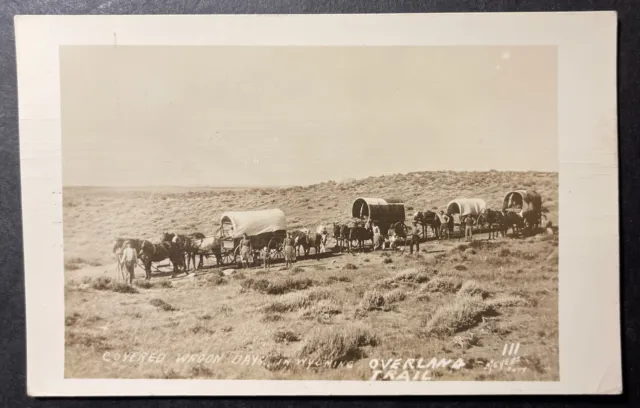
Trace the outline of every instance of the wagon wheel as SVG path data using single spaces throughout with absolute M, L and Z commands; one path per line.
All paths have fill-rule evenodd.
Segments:
M 253 249 L 251 253 L 251 257 L 252 263 L 251 261 L 252 266 L 254 266 L 259 265 L 260 261 L 260 249 Z
M 235 264 L 236 262 L 237 255 L 235 251 L 228 251 L 222 253 L 222 265 L 226 265 Z
M 274 261 L 279 261 L 284 260 L 285 256 L 284 257 L 284 252 L 283 245 L 280 243 L 276 243 L 270 250 L 270 259 Z

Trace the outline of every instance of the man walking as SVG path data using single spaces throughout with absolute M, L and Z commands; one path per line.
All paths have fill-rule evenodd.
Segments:
M 129 274 L 129 283 L 131 284 L 134 278 L 134 272 L 137 261 L 137 255 L 135 251 L 131 246 L 130 241 L 126 241 L 121 260 L 121 264 L 123 264 Z

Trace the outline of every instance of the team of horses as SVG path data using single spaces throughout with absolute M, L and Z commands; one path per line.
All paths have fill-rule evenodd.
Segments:
M 145 272 L 145 276 L 147 280 L 151 278 L 152 264 L 169 260 L 173 267 L 172 277 L 181 270 L 188 274 L 191 267 L 195 271 L 204 265 L 204 259 L 214 255 L 218 265 L 222 265 L 222 250 L 221 239 L 220 235 L 208 236 L 198 232 L 186 235 L 164 232 L 157 243 L 149 240 L 133 238 L 116 238 L 112 250 L 115 256 L 119 268 L 121 268 L 120 258 L 126 242 L 130 243 L 131 248 L 136 252 L 139 261 Z M 312 248 L 317 258 L 321 252 L 321 248 L 326 248 L 327 238 L 326 228 L 321 226 L 316 232 L 312 233 L 305 229 L 297 230 L 291 232 L 297 255 L 304 254 L 306 259 L 309 255 Z M 267 246 L 269 250 L 276 245 L 272 239 Z M 199 262 L 196 266 L 196 258 L 199 257 Z
M 369 219 L 365 222 L 359 221 L 355 221 L 352 226 L 345 224 L 333 223 L 333 233 L 336 243 L 337 249 L 341 252 L 346 249 L 350 253 L 357 245 L 357 250 L 361 252 L 364 251 L 364 246 L 366 241 L 371 241 L 373 249 L 382 247 L 385 236 L 384 233 L 393 241 L 397 239 L 406 239 L 408 230 L 403 221 L 392 223 L 386 231 L 382 231 L 378 234 L 374 234 L 374 225 Z
M 158 242 L 133 238 L 119 238 L 114 242 L 113 251 L 120 267 L 120 256 L 127 240 L 136 252 L 146 275 L 146 279 L 151 279 L 152 264 L 169 260 L 173 266 L 172 277 L 181 270 L 188 274 L 191 266 L 195 271 L 203 266 L 205 257 L 215 256 L 218 266 L 222 264 L 222 248 L 220 235 L 208 236 L 198 232 L 186 235 L 164 232 Z M 404 242 L 417 239 L 417 230 L 421 228 L 422 238 L 427 239 L 429 228 L 436 239 L 450 239 L 454 230 L 454 218 L 448 215 L 448 223 L 443 223 L 440 215 L 436 211 L 416 211 L 412 220 L 415 229 L 408 228 L 404 222 L 396 222 L 389 225 L 358 220 L 352 225 L 333 223 L 333 235 L 338 251 L 355 251 L 363 252 L 367 241 L 371 241 L 373 249 L 382 248 L 389 242 L 393 249 L 395 242 Z M 490 239 L 506 236 L 508 229 L 512 228 L 514 235 L 519 235 L 523 229 L 540 226 L 535 216 L 522 216 L 512 211 L 487 209 L 475 217 L 475 224 L 485 226 L 488 230 Z M 315 231 L 300 229 L 291 232 L 297 256 L 301 256 L 300 249 L 306 259 L 313 248 L 317 259 L 327 244 L 328 228 L 320 225 Z M 271 240 L 268 245 L 268 253 L 272 248 Z M 466 216 L 461 216 L 460 221 L 461 226 Z M 381 232 L 380 227 L 388 229 Z M 196 266 L 196 257 L 200 258 Z
M 512 228 L 513 236 L 518 236 L 526 229 L 532 230 L 541 227 L 540 222 L 535 213 L 531 212 L 520 216 L 516 211 L 485 209 L 474 219 L 474 224 L 486 227 L 489 233 L 489 239 L 494 239 L 499 236 L 506 237 L 509 228 Z M 413 221 L 414 225 L 421 227 L 423 237 L 427 237 L 427 230 L 431 229 L 436 239 L 449 239 L 454 231 L 454 218 L 449 215 L 447 225 L 443 225 L 441 218 L 435 211 L 418 211 L 414 216 Z M 460 223 L 461 229 L 466 217 L 473 217 L 473 215 L 464 215 L 460 217 Z

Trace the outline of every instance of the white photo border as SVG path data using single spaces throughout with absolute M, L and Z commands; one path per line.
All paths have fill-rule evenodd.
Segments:
M 320 15 L 45 16 L 15 16 L 18 81 L 20 149 L 27 326 L 27 389 L 30 396 L 157 396 L 358 395 L 591 394 L 618 394 L 622 392 L 620 333 L 618 180 L 616 73 L 617 13 L 606 12 Z M 546 45 L 558 47 L 558 123 L 560 236 L 559 247 L 559 339 L 560 380 L 552 382 L 452 381 L 408 382 L 241 380 L 87 379 L 64 379 L 64 289 L 62 211 L 61 130 L 59 47 L 65 45 L 140 45 L 401 46 L 491 46 Z

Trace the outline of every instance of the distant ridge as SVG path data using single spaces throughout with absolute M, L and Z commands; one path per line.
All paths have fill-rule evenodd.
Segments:
M 523 173 L 552 174 L 558 174 L 558 171 L 549 171 L 539 170 L 533 171 L 511 170 L 492 170 L 434 170 L 416 171 L 405 173 L 394 173 L 369 176 L 357 178 L 351 177 L 342 179 L 338 181 L 330 180 L 324 180 L 308 184 L 294 185 L 248 185 L 210 186 L 206 185 L 180 186 L 169 185 L 163 186 L 124 186 L 102 185 L 63 185 L 63 189 L 94 190 L 140 191 L 159 192 L 218 191 L 239 191 L 255 189 L 286 189 L 298 187 L 311 187 L 328 183 L 343 184 L 350 184 L 355 182 L 368 181 L 374 179 L 385 179 L 390 177 L 401 176 L 439 175 L 446 174 L 469 174 L 480 173 L 495 174 L 506 173 L 519 174 Z

